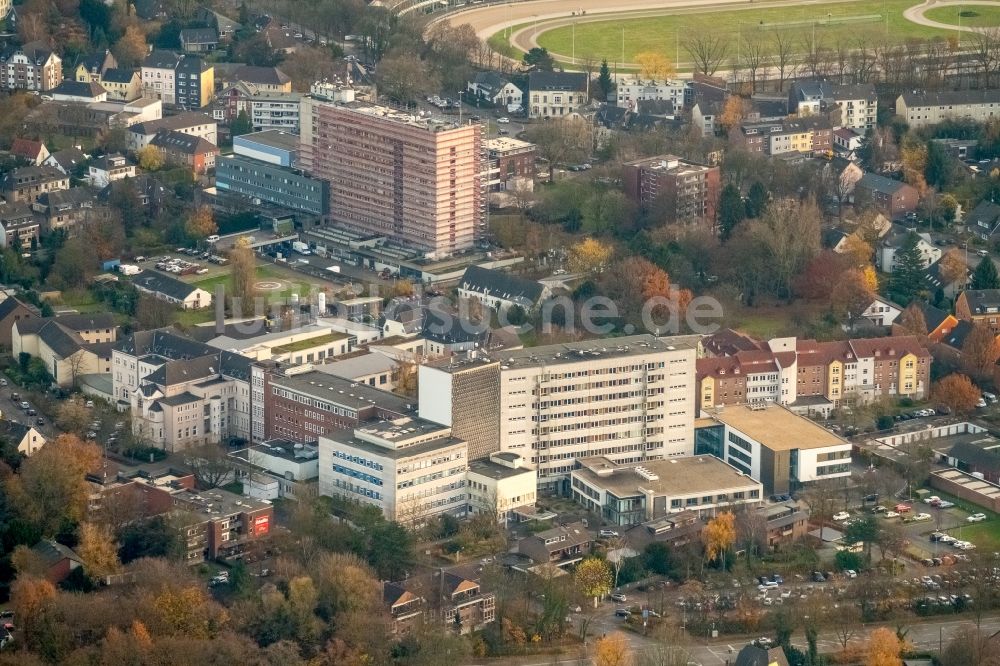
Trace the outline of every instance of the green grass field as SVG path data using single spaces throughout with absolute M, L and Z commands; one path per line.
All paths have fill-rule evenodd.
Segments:
M 851 48 L 868 37 L 869 46 L 887 33 L 892 41 L 901 42 L 907 39 L 945 36 L 953 32 L 921 26 L 904 19 L 902 11 L 917 4 L 917 0 L 887 0 L 883 3 L 858 1 L 793 7 L 758 7 L 710 12 L 682 12 L 656 17 L 623 18 L 580 23 L 575 28 L 575 53 L 577 58 L 607 59 L 611 62 L 622 58 L 622 28 L 625 30 L 624 60 L 631 63 L 638 52 L 657 51 L 679 61 L 679 70 L 689 69 L 690 57 L 683 48 L 684 36 L 707 33 L 725 36 L 731 52 L 736 50 L 740 38 L 755 33 L 760 35 L 764 51 L 769 55 L 773 52 L 774 32 L 779 30 L 792 38 L 794 52 L 806 52 L 805 40 L 811 37 L 814 26 L 817 41 L 831 50 L 839 42 L 845 42 Z M 573 52 L 573 26 L 563 26 L 541 33 L 538 42 L 552 53 L 567 56 Z M 992 8 L 982 7 L 982 13 L 984 17 Z
M 1000 552 L 1000 522 L 995 517 L 984 522 L 965 525 L 960 529 L 948 530 L 951 536 L 974 543 L 980 551 L 991 552 Z
M 995 27 L 1000 26 L 1000 5 L 994 7 L 973 5 L 966 7 L 954 6 L 934 8 L 925 12 L 924 16 L 929 19 L 948 24 L 975 27 Z
M 278 299 L 284 299 L 292 293 L 296 293 L 305 298 L 313 289 L 319 287 L 319 283 L 313 283 L 291 271 L 285 271 L 275 266 L 268 264 L 259 264 L 257 272 L 257 280 L 264 283 L 270 282 L 281 285 L 273 289 L 260 289 L 260 295 Z M 220 284 L 227 285 L 230 279 L 227 271 L 217 275 L 199 280 L 191 280 L 191 283 L 214 294 L 216 286 Z

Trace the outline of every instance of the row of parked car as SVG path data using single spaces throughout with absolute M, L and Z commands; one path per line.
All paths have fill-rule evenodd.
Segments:
M 958 539 L 947 534 L 939 532 L 933 532 L 930 536 L 930 541 L 942 543 L 950 545 L 953 547 L 963 551 L 976 549 L 976 546 L 970 542 Z

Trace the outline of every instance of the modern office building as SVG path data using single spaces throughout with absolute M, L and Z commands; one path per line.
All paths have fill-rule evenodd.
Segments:
M 453 120 L 419 116 L 386 107 L 353 102 L 339 103 L 313 96 L 303 98 L 301 113 L 302 165 L 309 175 L 330 183 L 330 207 L 327 219 L 331 224 L 368 235 L 379 235 L 434 256 L 444 256 L 472 248 L 476 237 L 485 223 L 485 180 L 487 165 L 483 144 L 483 127 L 477 124 L 459 125 Z
M 671 220 L 686 222 L 697 220 L 707 220 L 714 223 L 721 189 L 719 167 L 702 165 L 685 161 L 674 155 L 661 155 L 624 164 L 624 185 L 626 193 L 633 201 L 642 205 L 650 205 L 654 203 L 665 206 L 665 212 Z
M 320 474 L 319 484 L 320 494 L 340 497 L 380 507 L 387 519 L 419 524 L 436 515 L 447 514 L 460 518 L 466 515 L 468 501 L 466 495 L 467 447 L 465 442 L 453 436 L 450 428 L 431 422 L 407 417 L 368 423 L 355 428 L 338 431 L 319 437 Z
M 572 499 L 613 524 L 623 526 L 636 525 L 682 511 L 696 511 L 703 519 L 711 518 L 721 509 L 730 510 L 739 505 L 760 503 L 762 496 L 762 484 L 712 455 L 649 461 L 643 463 L 618 464 L 602 456 L 580 459 L 579 467 L 571 472 Z
M 785 494 L 812 481 L 850 476 L 852 444 L 811 420 L 796 414 L 784 407 L 771 403 L 759 403 L 752 406 L 735 405 L 703 412 L 705 418 L 699 419 L 695 427 L 695 455 L 713 455 L 762 483 L 767 494 Z
M 469 454 L 475 459 L 496 450 L 523 455 L 526 465 L 538 470 L 539 486 L 551 490 L 567 490 L 570 472 L 581 457 L 604 456 L 619 464 L 690 455 L 694 451 L 695 385 L 695 361 L 699 348 L 699 336 L 656 337 L 651 335 L 638 335 L 606 340 L 593 340 L 499 352 L 497 358 L 451 358 L 421 365 L 419 379 L 421 388 L 420 415 L 425 418 L 450 425 L 457 432 L 479 429 L 480 438 Z M 494 427 L 499 435 L 495 441 L 491 439 Z

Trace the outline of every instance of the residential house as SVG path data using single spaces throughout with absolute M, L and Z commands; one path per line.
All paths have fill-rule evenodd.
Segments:
M 94 211 L 95 199 L 93 192 L 85 188 L 75 188 L 52 191 L 43 194 L 32 204 L 32 208 L 36 215 L 40 216 L 46 233 L 56 229 L 71 227 L 90 218 Z
M 50 47 L 38 40 L 21 46 L 12 46 L 5 49 L 0 55 L 0 88 L 11 90 L 22 90 L 46 92 L 58 86 L 63 77 L 62 70 L 62 60 Z
M 181 108 L 192 109 L 199 109 L 209 105 L 213 99 L 215 90 L 213 65 L 198 56 L 189 55 L 182 58 L 175 67 L 175 104 Z
M 758 508 L 757 512 L 764 518 L 767 532 L 767 546 L 773 550 L 781 546 L 795 542 L 802 538 L 808 533 L 810 513 L 808 509 L 800 506 L 798 502 L 791 502 L 783 504 L 767 505 Z
M 118 101 L 131 102 L 140 99 L 143 93 L 141 77 L 139 71 L 123 68 L 114 68 L 105 71 L 99 83 L 107 91 L 107 101 Z
M 50 539 L 44 539 L 31 547 L 31 551 L 36 559 L 40 562 L 44 570 L 44 576 L 47 581 L 55 585 L 67 579 L 74 570 L 84 566 L 83 560 L 69 547 Z
M 134 192 L 140 205 L 154 212 L 158 210 L 168 195 L 168 189 L 150 174 L 139 174 L 122 182 L 121 187 L 127 187 Z M 113 189 L 113 184 L 109 184 L 98 193 L 97 200 L 106 204 Z
M 150 97 L 161 100 L 164 104 L 173 105 L 176 99 L 175 82 L 175 71 L 181 57 L 171 51 L 159 50 L 153 50 L 144 60 L 141 67 L 141 76 L 144 95 Z
M 995 335 L 1000 335 L 1000 290 L 996 289 L 986 290 L 966 290 L 960 293 L 955 303 L 955 315 L 959 320 L 968 321 L 974 324 L 985 324 L 992 330 Z
M 1000 89 L 931 92 L 916 90 L 902 93 L 896 100 L 896 113 L 904 118 L 910 128 L 919 128 L 940 123 L 948 119 L 968 119 L 982 123 L 990 120 L 1000 113 Z
M 876 296 L 870 305 L 868 305 L 859 316 L 876 326 L 885 327 L 891 326 L 896 319 L 902 312 L 902 307 L 880 296 Z
M 520 88 L 495 72 L 487 71 L 477 73 L 473 81 L 467 82 L 467 90 L 471 93 L 473 98 L 486 101 L 501 109 L 505 110 L 522 106 L 523 94 Z
M 10 352 L 11 346 L 11 338 L 12 328 L 16 322 L 27 319 L 37 318 L 39 314 L 36 308 L 25 303 L 13 296 L 7 296 L 0 304 L 0 349 Z
M 895 224 L 893 229 L 884 237 L 876 251 L 876 262 L 881 272 L 892 273 L 896 264 L 897 252 L 907 240 L 910 234 L 917 232 Z M 925 269 L 939 261 L 942 255 L 942 249 L 935 245 L 928 233 L 918 233 L 917 249 L 921 257 L 922 265 Z
M 625 163 L 623 178 L 626 195 L 635 202 L 643 206 L 662 205 L 669 220 L 681 222 L 704 221 L 714 224 L 721 188 L 719 167 L 703 165 L 686 161 L 674 155 L 662 155 Z
M 829 121 L 823 117 L 819 116 L 759 123 L 743 123 L 731 135 L 749 152 L 762 153 L 770 156 L 797 153 L 810 155 L 829 152 L 832 146 L 832 131 Z
M 79 82 L 90 83 L 90 82 L 99 83 L 107 70 L 119 67 L 115 56 L 107 49 L 103 52 L 97 52 L 80 60 L 74 71 L 73 79 Z
M 50 154 L 47 148 L 42 142 L 19 137 L 14 139 L 11 149 L 11 154 L 33 166 L 41 166 L 49 158 Z
M 866 173 L 855 187 L 855 198 L 856 202 L 862 196 L 872 203 L 877 210 L 892 218 L 898 218 L 915 211 L 919 200 L 919 192 L 913 187 L 900 181 L 871 173 Z
M 117 337 L 117 327 L 112 314 L 102 313 L 91 315 L 64 315 L 56 317 L 23 319 L 13 324 L 11 336 L 11 352 L 16 357 L 23 352 L 42 360 L 57 385 L 72 388 L 82 375 L 97 374 L 111 374 L 111 348 Z
M 180 31 L 179 38 L 182 50 L 188 53 L 202 53 L 216 50 L 219 44 L 219 38 L 215 28 L 185 28 Z
M 203 139 L 212 144 L 218 145 L 217 121 L 206 114 L 193 112 L 185 112 L 177 115 L 146 121 L 129 126 L 130 137 L 129 141 L 131 150 L 137 152 L 150 143 L 159 132 L 167 130 L 183 133 Z
M 229 74 L 215 76 L 224 88 L 239 84 L 243 84 L 253 90 L 254 94 L 292 93 L 292 82 L 290 77 L 277 67 L 265 67 L 246 65 L 240 65 Z
M 853 159 L 856 153 L 862 146 L 864 139 L 864 135 L 853 129 L 848 127 L 841 127 L 833 131 L 833 146 L 835 151 L 843 155 L 849 159 Z
M 205 6 L 200 6 L 195 11 L 194 17 L 198 21 L 210 27 L 215 29 L 220 39 L 224 41 L 230 40 L 236 32 L 243 28 L 241 24 L 210 8 Z
M 11 247 L 25 250 L 32 249 L 36 245 L 39 238 L 39 223 L 35 219 L 30 205 L 24 202 L 12 203 L 2 202 L 0 206 L 0 247 L 6 248 Z
M 1000 231 L 1000 206 L 991 201 L 983 200 L 970 212 L 967 214 L 965 223 L 967 228 L 973 233 L 985 241 L 993 240 Z
M 168 163 L 185 166 L 189 168 L 195 176 L 204 175 L 215 168 L 216 159 L 220 152 L 217 146 L 201 138 L 180 132 L 169 130 L 163 130 L 156 135 L 150 143 L 159 149 Z
M 704 137 L 713 136 L 722 129 L 719 120 L 730 94 L 726 82 L 722 80 L 703 77 L 697 77 L 690 83 L 691 119 L 692 125 L 701 131 Z
M 43 194 L 59 190 L 65 190 L 69 188 L 69 179 L 65 174 L 54 168 L 45 166 L 29 166 L 15 169 L 5 174 L 0 181 L 0 191 L 7 202 L 12 203 L 24 202 L 31 203 Z
M 185 309 L 197 309 L 210 306 L 213 301 L 213 295 L 205 290 L 161 272 L 150 270 L 146 270 L 132 278 L 132 282 L 137 289 Z
M 840 126 L 857 130 L 863 133 L 875 127 L 877 116 L 877 97 L 874 84 L 836 84 L 825 81 L 796 81 L 789 87 L 789 112 L 801 116 L 817 115 L 826 113 L 834 107 L 839 107 L 840 117 Z
M 77 102 L 86 104 L 106 101 L 107 97 L 107 91 L 100 83 L 90 82 L 82 82 L 71 80 L 63 80 L 56 88 L 51 89 L 49 93 L 55 101 L 72 102 Z
M 745 645 L 737 655 L 733 666 L 789 666 L 789 663 L 782 647 L 778 647 L 766 649 L 755 645 Z
M 660 81 L 635 78 L 627 78 L 618 82 L 616 89 L 617 99 L 617 106 L 638 110 L 638 101 L 672 101 L 674 109 L 683 107 L 688 89 L 687 83 L 682 80 L 666 80 Z
M 939 260 L 926 268 L 923 277 L 928 293 L 934 296 L 939 293 L 949 299 L 954 299 L 960 291 L 967 287 L 971 278 L 971 272 L 966 264 L 966 270 L 955 277 L 942 275 L 941 261 Z
M 646 132 L 654 131 L 666 124 L 668 120 L 674 118 L 676 110 L 669 101 L 658 102 L 648 101 L 640 101 L 637 106 L 641 109 L 637 112 L 625 107 L 619 107 L 609 103 L 600 105 L 594 115 L 593 121 L 597 131 L 596 139 L 599 145 L 604 145 L 613 137 L 615 132 L 641 131 Z M 655 115 L 643 112 L 651 105 L 658 105 Z
M 927 339 L 933 343 L 939 343 L 957 327 L 959 321 L 955 316 L 924 301 L 917 300 L 913 302 L 920 310 L 924 318 L 927 330 Z M 910 331 L 903 329 L 898 323 L 893 325 L 893 335 L 912 335 Z
M 539 305 L 546 295 L 547 289 L 542 283 L 518 277 L 504 270 L 490 269 L 469 265 L 458 285 L 458 294 L 460 298 L 475 298 L 486 307 L 496 311 L 503 311 L 514 306 L 521 307 L 524 311 L 529 312 Z
M 466 634 L 479 630 L 495 620 L 495 594 L 481 590 L 480 580 L 481 567 L 458 566 L 436 572 L 432 575 L 415 576 L 398 583 L 383 581 L 383 601 L 388 606 L 393 622 L 393 632 L 398 634 L 408 632 L 419 619 L 435 619 L 447 628 L 460 634 Z
M 554 565 L 561 568 L 580 562 L 589 554 L 596 540 L 593 533 L 583 522 L 576 522 L 542 531 L 520 539 L 517 544 L 518 552 L 528 557 L 537 565 Z
M 529 74 L 528 89 L 528 112 L 530 118 L 562 118 L 577 113 L 578 109 L 587 103 L 588 76 L 584 73 L 536 71 Z
M 24 424 L 14 421 L 5 419 L 0 421 L 0 437 L 15 446 L 16 450 L 26 456 L 30 456 L 43 446 L 47 441 L 44 435 L 30 424 Z
M 91 186 L 103 188 L 113 182 L 136 176 L 136 166 L 132 164 L 121 154 L 115 153 L 102 156 L 92 161 L 89 165 L 86 180 Z
M 405 588 L 403 583 L 394 583 L 387 581 L 383 581 L 383 602 L 388 608 L 392 622 L 391 629 L 393 634 L 403 634 L 412 629 L 422 618 L 426 602 L 425 598 Z

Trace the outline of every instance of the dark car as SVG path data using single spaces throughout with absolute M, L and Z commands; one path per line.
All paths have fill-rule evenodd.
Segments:
M 33 408 L 29 408 L 26 412 L 27 416 L 32 417 L 37 416 L 37 411 Z
M 868 502 L 872 502 L 877 501 L 879 497 L 879 493 L 871 493 L 873 494 L 869 494 L 864 497 L 864 501 Z
M 45 422 L 43 418 L 40 417 L 36 419 L 36 425 L 39 426 L 44 426 Z
M 826 578 L 822 572 L 818 571 L 812 571 L 812 580 L 815 582 L 825 582 Z

